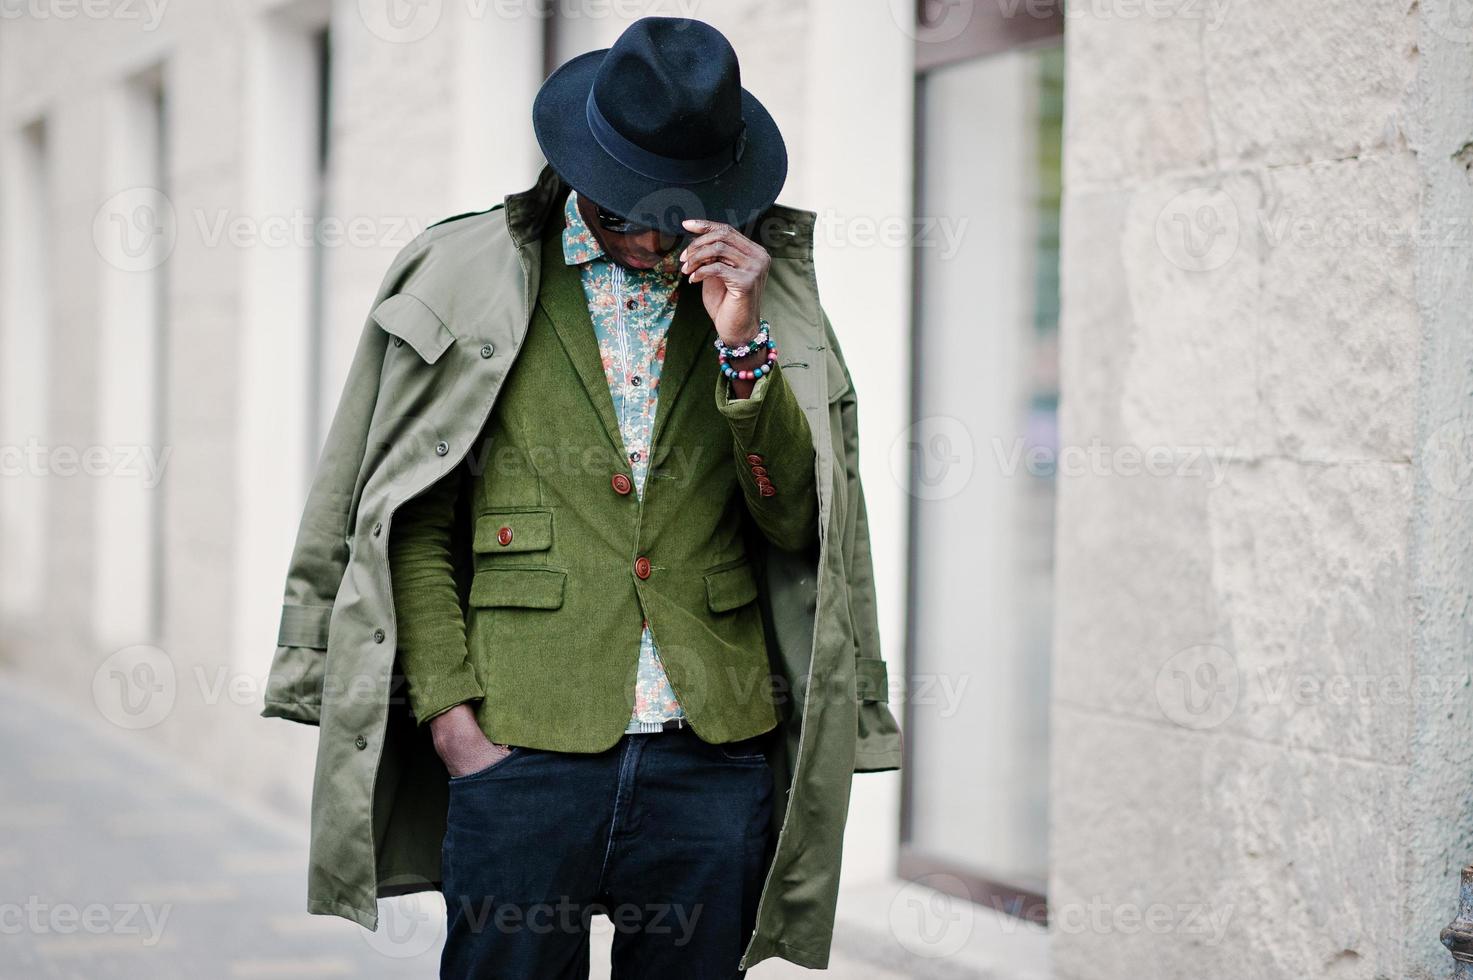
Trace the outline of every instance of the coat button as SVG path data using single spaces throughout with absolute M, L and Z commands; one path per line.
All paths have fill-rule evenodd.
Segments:
M 373 631 L 372 636 L 374 642 L 380 644 L 384 642 L 386 638 L 386 632 L 380 628 Z
M 372 533 L 374 537 L 380 536 L 382 531 L 382 523 L 375 523 L 372 529 Z
M 442 456 L 448 455 L 449 447 L 448 443 L 444 441 L 441 441 L 436 444 L 435 451 L 437 455 Z
M 643 580 L 649 579 L 651 572 L 651 565 L 649 559 L 644 556 L 639 556 L 634 563 L 634 571 L 637 577 Z
M 502 526 L 497 533 L 497 540 L 503 546 L 507 546 L 513 541 L 513 530 L 508 526 Z
M 769 483 L 759 488 L 760 496 L 769 497 L 775 496 L 777 492 L 774 486 Z
M 624 473 L 615 473 L 611 479 L 611 484 L 614 491 L 621 495 L 628 495 L 632 489 L 632 482 Z
M 368 744 L 366 737 L 360 734 L 355 738 L 354 743 L 358 750 L 365 750 Z
M 395 347 L 402 347 L 404 343 L 404 339 L 396 336 L 393 341 Z
M 480 349 L 480 354 L 482 358 L 486 358 L 488 359 L 492 357 L 494 353 L 494 346 L 490 344 L 484 344 Z
M 747 462 L 752 465 L 761 465 L 764 461 L 761 455 L 753 453 L 746 456 Z
M 759 477 L 764 477 L 767 475 L 767 471 L 765 467 L 760 465 L 755 465 L 750 469 L 754 476 Z

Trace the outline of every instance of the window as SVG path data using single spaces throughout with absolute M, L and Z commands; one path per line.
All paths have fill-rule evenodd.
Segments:
M 951 251 L 937 243 L 917 249 L 914 426 L 911 431 L 911 551 L 907 749 L 902 820 L 901 873 L 1026 918 L 1042 919 L 1047 875 L 1049 662 L 1051 643 L 1057 388 L 1058 249 L 1063 50 L 1034 19 L 992 22 L 980 6 L 971 46 L 951 44 L 948 58 L 929 48 L 919 60 L 916 214 L 954 223 Z

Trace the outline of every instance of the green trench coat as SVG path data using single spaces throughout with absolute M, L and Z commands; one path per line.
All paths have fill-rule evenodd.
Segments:
M 378 897 L 437 888 L 446 812 L 446 772 L 408 709 L 395 659 L 395 619 L 386 551 L 395 510 L 460 463 L 483 428 L 526 334 L 539 284 L 539 234 L 562 190 L 554 173 L 545 169 L 536 186 L 483 213 L 461 216 L 429 228 L 399 254 L 387 274 L 361 336 L 306 504 L 289 568 L 279 634 L 262 714 L 320 726 L 312 811 L 308 906 L 311 913 L 340 915 L 376 930 Z M 900 767 L 900 733 L 888 705 L 886 668 L 880 654 L 869 536 L 858 470 L 856 397 L 831 325 L 819 304 L 812 257 L 814 214 L 776 205 L 762 219 L 756 235 L 773 257 L 762 312 L 781 331 L 784 374 L 803 407 L 814 440 L 820 545 L 803 553 L 767 548 L 756 556 L 776 691 L 790 703 L 773 754 L 776 843 L 743 967 L 775 955 L 814 969 L 828 964 L 852 774 Z

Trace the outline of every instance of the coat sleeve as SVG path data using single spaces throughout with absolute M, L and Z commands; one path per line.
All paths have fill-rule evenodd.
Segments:
M 836 404 L 841 437 L 844 481 L 835 491 L 846 495 L 843 541 L 850 612 L 855 641 L 856 695 L 858 699 L 858 724 L 855 772 L 876 772 L 900 769 L 902 760 L 901 732 L 889 705 L 888 672 L 881 652 L 874 573 L 865 497 L 859 470 L 857 398 L 832 327 L 825 315 L 827 342 L 848 385 Z
M 308 724 L 319 724 L 330 618 L 348 562 L 348 543 L 356 501 L 357 480 L 367 451 L 388 338 L 370 317 L 366 322 L 316 468 L 294 544 L 288 570 L 276 648 L 265 691 L 263 717 L 278 717 Z M 392 294 L 416 260 L 420 243 L 418 238 L 401 252 L 389 269 L 370 310 Z

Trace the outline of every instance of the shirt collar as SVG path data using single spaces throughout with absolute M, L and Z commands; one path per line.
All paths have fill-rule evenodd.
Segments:
M 562 245 L 565 265 L 577 265 L 606 257 L 604 252 L 597 238 L 585 223 L 578 208 L 578 196 L 576 191 L 570 191 L 564 208 L 565 226 L 562 235 Z
M 564 209 L 565 227 L 562 234 L 563 259 L 567 265 L 579 265 L 599 259 L 608 259 L 596 236 L 586 224 L 578 207 L 578 196 L 576 191 L 570 191 Z M 664 257 L 652 270 L 629 270 L 633 274 L 645 274 L 656 275 L 667 281 L 675 281 L 680 275 L 679 250 L 674 250 Z

